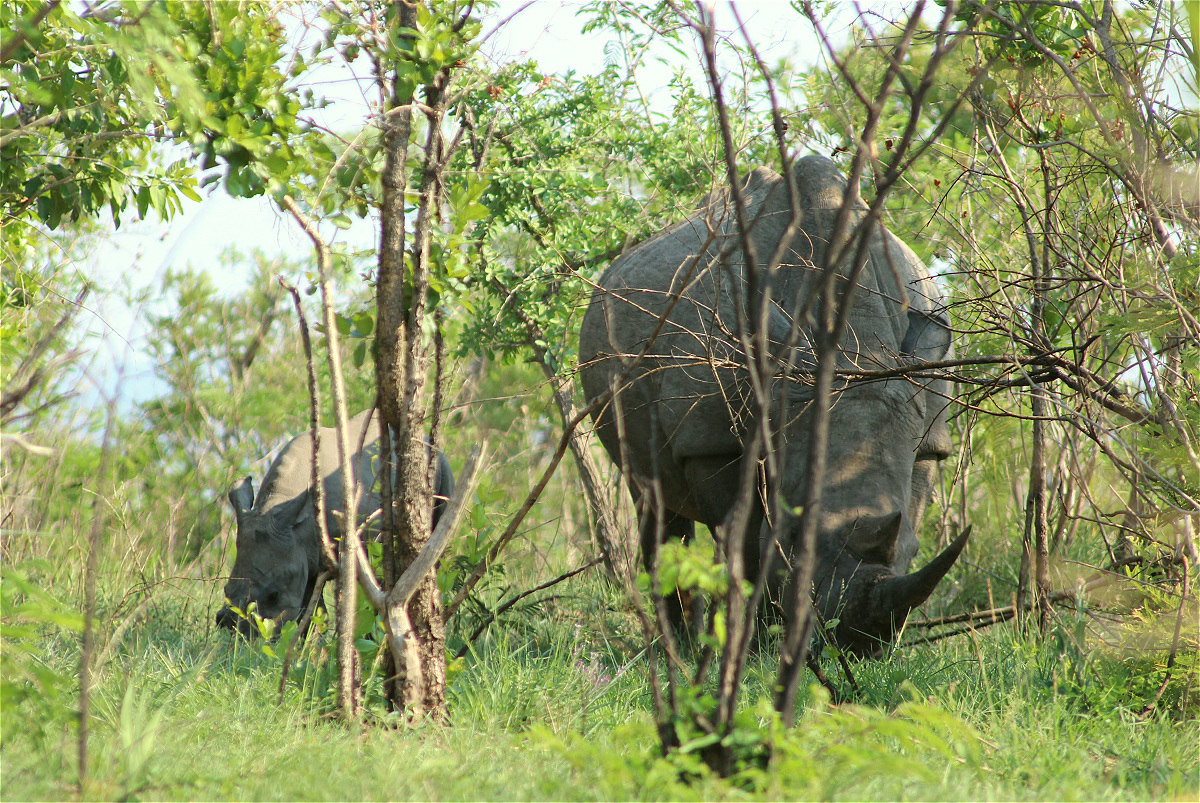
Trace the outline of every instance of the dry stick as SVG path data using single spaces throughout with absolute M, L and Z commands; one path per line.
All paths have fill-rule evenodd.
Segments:
M 485 557 L 475 568 L 451 603 L 446 607 L 446 618 L 450 617 L 454 614 L 471 591 L 490 567 L 499 553 L 516 534 L 520 525 L 540 496 L 555 471 L 566 451 L 572 434 L 594 409 L 606 401 L 609 394 L 603 394 L 579 411 L 571 421 L 566 422 L 556 450 L 538 482 L 530 491 L 522 505 L 505 530 L 491 547 Z
M 989 620 L 1000 617 L 1000 622 L 1011 618 L 1014 613 L 1014 605 L 975 611 L 907 623 L 906 629 L 927 630 L 946 625 Z M 906 642 L 910 644 L 915 642 Z
M 934 642 L 955 636 L 974 632 L 982 628 L 1007 621 L 1015 617 L 1016 613 L 1016 606 L 1008 606 L 1007 608 L 997 609 L 995 618 L 974 622 L 963 628 L 929 636 L 907 642 L 905 646 L 912 646 Z
M 657 605 L 653 621 L 642 605 L 637 603 L 641 596 L 632 577 L 623 574 L 619 579 L 623 581 L 628 599 L 634 602 L 631 607 L 642 630 L 646 655 L 652 659 L 647 663 L 647 675 L 657 723 L 669 723 L 676 708 L 675 702 L 674 679 L 671 673 L 671 661 L 679 662 L 668 631 L 659 636 L 657 626 L 658 618 Z M 627 478 L 633 477 L 628 454 L 628 441 L 624 425 L 625 417 L 622 410 L 622 398 L 619 392 L 622 378 L 620 374 L 613 376 L 607 393 L 613 407 L 612 419 L 616 428 L 620 473 Z M 667 701 L 664 698 L 653 650 L 660 643 L 668 658 Z M 653 587 L 656 577 L 653 564 L 650 568 L 651 587 L 648 591 L 652 601 L 656 595 Z M 637 516 L 640 537 L 642 512 L 638 509 Z M 659 735 L 666 748 L 666 736 Z M 688 271 L 689 276 L 694 267 L 698 257 Z M 611 310 L 605 310 L 606 320 Z M 639 499 L 639 504 L 645 504 L 644 499 Z M 629 480 L 631 489 L 636 487 Z
M 827 401 L 830 397 L 836 346 L 846 327 L 852 294 L 864 264 L 871 231 L 879 222 L 881 204 L 899 177 L 898 166 L 912 141 L 923 95 L 933 84 L 933 67 L 955 47 L 955 41 L 936 47 L 916 95 L 909 122 L 889 169 L 877 181 L 877 192 L 861 219 L 852 225 L 850 195 L 857 186 L 868 154 L 874 165 L 873 138 L 882 115 L 883 101 L 892 82 L 899 77 L 900 57 L 909 50 L 923 3 L 910 14 L 874 101 L 863 94 L 843 64 L 837 66 L 866 107 L 867 116 L 847 181 L 848 194 L 836 213 L 824 266 L 823 289 L 819 294 L 821 326 L 815 333 L 818 360 L 812 428 L 812 448 L 808 462 L 809 485 L 800 522 L 801 565 L 793 573 L 793 588 L 788 610 L 795 622 L 807 621 L 811 604 L 804 590 L 812 583 L 810 555 L 815 547 L 815 523 L 821 499 L 820 488 L 825 467 L 825 448 L 828 435 Z M 806 664 L 807 640 L 804 628 L 789 624 L 778 674 L 776 708 L 788 718 L 793 714 L 800 667 Z M 810 3 L 804 3 L 805 13 L 817 28 L 832 58 L 837 59 Z M 837 282 L 834 266 L 843 263 L 852 250 L 851 270 L 843 283 Z M 939 25 L 939 42 L 953 15 L 948 8 Z
M 799 544 L 799 564 L 790 572 L 791 589 L 786 611 L 789 618 L 777 672 L 775 708 L 790 723 L 794 714 L 801 669 L 807 665 L 812 605 L 810 594 L 817 543 L 817 528 L 826 466 L 829 431 L 829 409 L 839 340 L 846 327 L 851 298 L 861 272 L 866 266 L 865 252 L 880 215 L 880 204 L 893 183 L 880 182 L 876 196 L 860 220 L 852 221 L 856 190 L 882 114 L 882 98 L 899 73 L 898 56 L 885 72 L 875 101 L 861 95 L 867 114 L 846 184 L 847 190 L 835 216 L 822 268 L 821 288 L 814 299 L 819 305 L 819 322 L 813 333 L 817 360 L 809 453 L 806 460 L 807 486 L 805 490 L 797 540 Z M 894 50 L 898 55 L 906 52 L 914 34 L 922 3 L 912 13 Z M 854 251 L 850 272 L 844 282 L 839 282 L 836 269 Z M 817 25 L 817 18 L 810 4 L 805 3 L 806 15 Z M 793 320 L 799 319 L 801 310 L 794 310 Z M 861 91 L 851 82 L 852 89 Z
M 945 378 L 960 383 L 991 386 L 1001 381 L 997 376 L 975 377 L 948 371 L 952 368 L 976 366 L 1001 365 L 1013 370 L 1026 366 L 1045 366 L 1042 371 L 1048 371 L 1051 378 L 1063 381 L 1076 391 L 1084 394 L 1106 408 L 1134 423 L 1155 422 L 1165 426 L 1164 419 L 1133 401 L 1129 404 L 1122 404 L 1123 392 L 1110 386 L 1112 382 L 1090 372 L 1081 365 L 1058 356 L 1053 350 L 1032 355 L 998 354 L 924 362 L 912 362 L 905 365 L 886 369 L 836 369 L 836 375 L 851 382 L 874 381 L 892 378 L 921 379 Z M 805 380 L 814 372 L 810 369 L 797 368 L 788 371 L 787 378 L 792 381 Z M 1092 391 L 1085 386 L 1085 381 L 1099 385 L 1098 389 Z M 1018 380 L 1021 387 L 1029 384 L 1027 379 Z
M 602 557 L 609 572 L 615 578 L 627 570 L 619 544 L 614 512 L 602 493 L 599 472 L 586 447 L 585 436 L 576 434 L 574 429 L 568 444 L 572 451 L 584 490 Z M 528 338 L 527 343 L 534 352 L 548 380 L 564 426 L 575 417 L 574 405 L 569 380 L 559 376 L 553 356 L 549 349 L 538 344 L 546 341 L 545 333 L 534 319 L 514 304 L 511 311 L 524 323 Z M 503 292 L 503 285 L 495 278 L 492 285 Z
M 910 623 L 907 627 L 927 630 L 950 624 L 967 623 L 967 627 L 928 636 L 904 643 L 906 647 L 937 641 L 1010 620 L 1017 616 L 1021 611 L 1021 606 L 1015 604 L 981 611 L 976 611 Z M 1082 584 L 1081 588 L 1053 593 L 1048 596 L 1047 601 L 1052 605 L 1077 598 L 1079 593 L 1113 583 L 1113 578 L 1101 576 L 1092 578 Z M 1023 610 L 1032 610 L 1035 605 L 1025 602 Z
M 1177 655 L 1181 634 L 1181 627 L 1184 615 L 1187 598 L 1190 563 L 1184 559 L 1183 564 L 1183 575 L 1181 585 L 1182 593 L 1177 611 L 1172 643 L 1167 662 L 1163 679 L 1153 699 L 1140 714 L 1141 719 L 1147 719 L 1155 709 L 1170 682 Z
M 780 530 L 785 525 L 778 495 L 770 503 L 762 505 L 767 522 L 773 521 L 767 557 L 755 581 L 749 602 L 733 586 L 744 578 L 744 558 L 740 555 L 727 555 L 731 581 L 727 597 L 730 626 L 727 644 L 733 645 L 722 658 L 719 719 L 727 730 L 736 713 L 736 701 L 749 651 L 749 644 L 756 627 L 757 612 L 764 594 Z M 750 38 L 736 7 L 731 4 L 731 9 L 756 68 L 765 84 L 769 98 L 776 151 L 779 155 L 791 216 L 765 266 L 747 266 L 766 273 L 754 313 L 753 345 L 758 349 L 756 369 L 764 375 L 757 389 L 759 394 L 770 379 L 768 361 L 770 357 L 767 334 L 771 289 L 786 251 L 799 229 L 802 217 L 798 189 L 785 137 L 787 127 L 779 108 L 775 86 L 770 73 Z M 764 451 L 767 474 L 763 487 L 771 487 L 786 457 L 786 440 L 780 428 L 773 443 L 770 422 L 770 399 L 761 394 L 756 399 L 761 413 L 759 427 L 747 453 L 748 462 L 756 464 Z M 746 465 L 737 502 L 730 520 L 733 531 L 739 534 L 741 543 L 735 546 L 740 549 L 746 537 L 748 506 L 753 503 L 750 494 L 757 490 L 757 465 Z M 787 354 L 782 375 L 787 375 L 794 369 L 801 328 L 792 326 L 782 353 Z M 784 391 L 775 398 L 777 421 L 789 420 L 790 399 Z M 750 232 L 742 231 L 741 236 L 748 237 Z
M 734 224 L 739 236 L 721 251 L 715 263 L 728 268 L 727 258 L 740 246 L 746 267 L 747 294 L 753 302 L 756 327 L 751 326 L 746 314 L 747 303 L 738 283 L 734 282 L 736 329 L 735 336 L 747 357 L 746 365 L 755 398 L 762 410 L 767 406 L 768 353 L 764 324 L 770 308 L 770 279 L 798 222 L 797 206 L 792 202 L 792 215 L 785 234 L 768 260 L 765 281 L 760 284 L 756 250 L 749 234 L 755 222 L 746 218 L 746 204 L 742 199 L 728 119 L 715 62 L 715 43 L 709 10 L 699 5 L 699 23 L 689 23 L 695 29 L 703 47 L 706 70 L 721 127 L 730 202 L 733 206 Z M 762 423 L 754 432 L 739 480 L 740 494 L 726 528 L 740 543 L 726 543 L 726 556 L 732 581 L 727 596 L 730 649 L 722 651 L 720 706 L 716 727 L 724 729 L 736 705 L 737 679 L 741 671 L 747 642 L 753 627 L 753 601 L 747 606 L 739 580 L 743 574 L 741 543 L 744 539 L 757 469 L 757 455 L 770 438 L 766 416 L 761 416 Z M 794 200 L 796 195 L 785 149 L 780 148 L 789 197 Z M 696 669 L 696 679 L 703 675 L 712 656 L 712 649 L 706 649 Z M 777 473 L 777 453 L 767 448 L 768 474 Z M 669 657 L 674 655 L 668 626 L 661 626 Z M 762 595 L 764 571 L 756 584 L 752 601 Z M 773 108 L 777 136 L 781 132 L 777 110 Z M 698 722 L 706 732 L 712 732 L 712 724 Z M 659 600 L 655 598 L 656 610 L 661 616 Z
M 456 654 L 456 659 L 463 658 L 476 639 L 502 614 L 524 599 L 535 593 L 549 588 L 575 576 L 605 561 L 605 557 L 602 555 L 579 567 L 550 580 L 544 582 L 533 588 L 515 595 L 491 612 L 485 621 L 479 625 Z
M 311 415 L 310 432 L 312 447 L 310 494 L 313 498 L 316 521 L 320 538 L 320 547 L 328 569 L 337 566 L 337 560 L 332 542 L 328 533 L 323 488 L 317 463 L 320 442 L 319 427 L 320 414 L 319 395 L 309 329 L 299 294 L 294 286 L 281 275 L 277 278 L 279 283 L 291 295 L 298 318 L 298 325 L 305 354 Z
M 817 679 L 820 684 L 828 691 L 832 702 L 838 704 L 844 702 L 844 696 L 835 684 L 830 680 L 821 667 L 815 654 L 810 652 L 807 656 L 806 663 L 809 669 Z
M 769 405 L 770 373 L 765 325 L 771 304 L 772 279 L 784 246 L 798 223 L 797 196 L 786 153 L 781 151 L 785 179 L 792 213 L 785 233 L 764 269 L 759 263 L 747 216 L 747 204 L 742 195 L 736 160 L 736 153 L 716 60 L 715 31 L 709 8 L 698 2 L 700 21 L 696 31 L 701 41 L 704 66 L 717 116 L 735 226 L 742 250 L 744 293 L 734 280 L 736 322 L 753 396 L 758 408 L 759 422 L 741 466 L 739 490 L 725 538 L 726 560 L 730 576 L 726 597 L 727 617 L 727 648 L 722 651 L 718 697 L 717 726 L 723 734 L 729 731 L 734 716 L 746 650 L 754 625 L 755 610 L 747 605 L 742 585 L 744 577 L 744 545 L 760 455 L 766 453 L 769 479 L 778 472 L 777 454 L 771 449 Z M 727 771 L 727 751 L 720 753 L 721 766 L 716 768 L 724 775 Z M 756 580 L 755 592 L 764 585 L 765 573 Z M 755 316 L 753 325 L 747 318 L 747 308 Z M 706 667 L 702 661 L 696 676 Z
M 305 610 L 298 623 L 296 634 L 286 647 L 278 688 L 277 704 L 282 704 L 290 667 L 290 662 L 294 646 L 306 639 L 307 631 L 321 597 L 326 582 L 336 575 L 336 567 L 327 567 L 319 573 L 314 583 L 314 587 Z
M 332 303 L 328 275 L 330 263 L 330 249 L 312 221 L 304 214 L 290 195 L 284 195 L 283 204 L 315 244 L 322 310 L 326 329 L 327 351 L 331 375 L 332 393 L 337 424 L 336 431 L 339 458 L 342 474 L 344 506 L 340 550 L 338 587 L 339 593 L 337 613 L 339 670 L 338 695 L 342 714 L 347 723 L 357 721 L 359 710 L 356 673 L 357 655 L 354 643 L 354 629 L 356 609 L 355 554 L 360 551 L 360 541 L 356 525 L 357 493 L 351 462 L 343 372 L 341 364 L 336 323 Z
M 81 639 L 80 670 L 80 699 L 78 745 L 78 772 L 77 793 L 82 799 L 87 778 L 89 705 L 90 701 L 91 681 L 90 661 L 95 635 L 96 576 L 100 545 L 100 536 L 104 523 L 104 506 L 99 486 L 108 472 L 108 465 L 111 458 L 111 437 L 115 415 L 114 408 L 110 403 L 97 473 L 97 491 L 93 499 L 92 510 L 92 521 L 88 544 L 88 551 L 84 581 L 84 625 Z

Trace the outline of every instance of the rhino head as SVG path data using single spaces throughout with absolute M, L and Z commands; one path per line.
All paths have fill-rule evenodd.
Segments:
M 924 513 L 937 461 L 947 456 L 948 441 L 934 435 L 943 426 L 944 404 L 937 395 L 905 381 L 842 384 L 831 401 L 826 467 L 817 536 L 813 594 L 816 607 L 824 622 L 837 623 L 823 634 L 843 650 L 854 655 L 877 657 L 884 645 L 892 642 L 910 612 L 923 603 L 955 562 L 969 537 L 965 532 L 919 572 L 905 573 L 917 551 L 915 527 Z M 908 310 L 906 331 L 899 350 L 899 361 L 936 361 L 945 358 L 951 349 L 949 322 L 940 315 Z M 800 414 L 784 427 L 789 452 L 782 480 L 784 498 L 797 501 L 804 497 L 811 426 L 807 415 Z M 798 533 L 799 520 L 792 523 L 792 541 Z
M 910 612 L 925 601 L 958 558 L 969 538 L 969 528 L 920 570 L 909 574 L 896 573 L 890 565 L 879 560 L 865 559 L 848 548 L 838 555 L 821 560 L 820 553 L 827 550 L 826 544 L 818 548 L 819 562 L 814 590 L 814 601 L 823 621 L 831 626 L 820 635 L 848 654 L 861 657 L 879 657 L 886 645 L 892 642 Z M 881 540 L 898 538 L 904 515 L 897 513 L 883 520 L 871 522 Z
M 249 636 L 257 632 L 251 623 L 231 610 L 235 607 L 245 613 L 253 603 L 260 617 L 281 623 L 296 619 L 302 614 L 315 581 L 317 556 L 310 553 L 303 531 L 313 525 L 311 506 L 306 492 L 262 512 L 254 510 L 253 482 L 247 477 L 231 489 L 228 496 L 236 517 L 236 558 L 230 577 L 224 589 L 228 603 L 216 615 L 217 624 Z

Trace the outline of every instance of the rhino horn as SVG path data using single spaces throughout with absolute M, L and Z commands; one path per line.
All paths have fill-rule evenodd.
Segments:
M 924 567 L 918 571 L 907 575 L 890 577 L 882 580 L 876 590 L 877 598 L 883 608 L 891 611 L 896 620 L 901 620 L 913 609 L 920 605 L 928 598 L 942 578 L 946 575 L 957 559 L 968 541 L 971 530 L 969 526 L 962 534 Z
M 230 488 L 228 499 L 234 511 L 236 520 L 240 524 L 246 513 L 253 507 L 254 497 L 253 483 L 251 478 L 247 476 Z
M 235 512 L 239 513 L 243 513 L 250 509 L 253 504 L 254 497 L 253 484 L 251 477 L 247 476 L 229 488 L 228 499 Z

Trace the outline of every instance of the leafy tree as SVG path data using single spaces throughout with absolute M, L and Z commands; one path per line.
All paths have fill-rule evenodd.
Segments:
M 942 512 L 979 521 L 983 537 L 1021 544 L 1021 559 L 1012 562 L 1006 549 L 992 553 L 990 568 L 1012 581 L 1018 599 L 1005 615 L 1034 611 L 1039 628 L 1047 630 L 1071 576 L 1063 557 L 1173 588 L 1179 618 L 1195 588 L 1200 463 L 1198 459 L 1200 334 L 1195 317 L 1199 232 L 1195 191 L 1200 117 L 1183 98 L 1195 96 L 1194 44 L 1179 6 L 1117 7 L 1107 2 L 1070 5 L 1036 3 L 966 4 L 955 12 L 970 44 L 944 65 L 920 135 L 930 146 L 904 169 L 907 192 L 891 196 L 891 225 L 943 271 L 957 325 L 964 334 L 955 376 L 964 392 L 963 447 L 955 474 L 957 503 L 944 496 Z M 888 66 L 864 40 L 829 52 L 835 72 L 814 69 L 804 75 L 819 125 L 845 139 L 866 113 L 853 99 L 854 87 L 868 84 Z M 885 149 L 905 134 L 911 107 L 898 96 L 891 100 L 881 126 Z M 917 47 L 907 71 L 920 70 L 929 50 Z M 985 517 L 976 508 L 986 500 L 1001 515 Z
M 0 159 L 5 166 L 0 177 L 0 228 L 5 266 L 1 304 L 5 310 L 5 408 L 20 403 L 21 379 L 33 374 L 42 331 L 24 331 L 32 318 L 20 312 L 66 294 L 80 279 L 57 270 L 60 259 L 46 260 L 64 224 L 87 232 L 105 214 L 117 228 L 128 213 L 168 219 L 182 208 L 183 198 L 199 201 L 198 179 L 188 151 L 201 155 L 203 168 L 223 168 L 225 188 L 237 197 L 263 193 L 268 178 L 296 162 L 288 140 L 300 131 L 299 104 L 280 69 L 283 27 L 268 6 L 174 2 L 112 5 L 79 13 L 69 4 L 20 0 L 0 8 L 0 25 L 13 32 L 0 51 Z M 303 59 L 292 60 L 291 73 L 303 71 Z M 184 149 L 163 148 L 165 143 L 180 143 Z
M 103 11 L 77 15 L 68 4 L 24 0 L 4 6 L 2 23 L 15 33 L 0 55 L 6 92 L 0 129 L 0 151 L 6 164 L 0 193 L 7 242 L 25 242 L 34 224 L 53 230 L 64 220 L 79 221 L 107 209 L 116 225 L 131 206 L 143 218 L 152 210 L 162 218 L 179 210 L 182 196 L 197 201 L 195 171 L 183 153 L 164 163 L 155 143 L 174 140 L 190 146 L 202 157 L 202 167 L 225 167 L 224 187 L 237 197 L 263 193 L 267 176 L 281 174 L 294 157 L 285 139 L 298 130 L 299 102 L 288 89 L 279 68 L 283 31 L 279 21 L 268 8 L 174 2 L 112 6 Z M 304 69 L 303 59 L 295 58 L 290 69 L 295 75 Z
M 958 297 L 957 313 L 972 334 L 961 357 L 979 359 L 1006 353 L 1026 355 L 1032 366 L 1021 376 L 962 375 L 959 380 L 979 388 L 974 397 L 993 413 L 1029 414 L 1032 395 L 1013 390 L 1022 386 L 1046 395 L 1036 416 L 1049 428 L 1070 427 L 1094 441 L 1130 479 L 1135 499 L 1145 493 L 1169 505 L 1195 494 L 1187 475 L 1196 471 L 1193 421 L 1195 325 L 1190 316 L 1196 275 L 1194 202 L 1185 189 L 1195 176 L 1197 114 L 1173 100 L 1179 82 L 1189 83 L 1181 19 L 1130 8 L 1120 15 L 1104 4 L 1075 9 L 1035 4 L 1000 4 L 992 14 L 969 6 L 959 16 L 976 24 L 978 42 L 945 68 L 941 93 L 957 93 L 989 63 L 993 64 L 969 102 L 953 108 L 935 96 L 930 104 L 930 126 L 946 123 L 946 133 L 905 173 L 909 189 L 890 206 L 898 230 L 907 230 L 927 258 L 946 266 L 946 278 Z M 842 85 L 814 70 L 806 76 L 810 86 L 822 87 L 819 120 L 836 131 L 836 116 L 853 112 Z M 865 81 L 882 66 L 847 52 L 845 64 L 852 77 Z M 898 136 L 908 111 L 896 102 L 886 130 Z M 1178 546 L 1192 551 L 1187 537 Z

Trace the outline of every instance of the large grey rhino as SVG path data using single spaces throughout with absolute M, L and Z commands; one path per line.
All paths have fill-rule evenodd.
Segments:
M 230 609 L 233 605 L 245 612 L 252 601 L 257 604 L 257 613 L 265 619 L 293 620 L 299 617 L 306 608 L 321 567 L 320 537 L 310 493 L 312 440 L 309 430 L 287 442 L 272 463 L 255 498 L 251 477 L 246 477 L 231 488 L 228 497 L 236 515 L 236 559 L 224 592 L 228 602 L 215 616 L 218 625 L 251 634 L 249 623 Z M 352 464 L 359 489 L 363 489 L 356 515 L 360 523 L 381 508 L 376 479 L 380 467 L 378 415 L 367 409 L 349 420 L 350 441 L 356 449 L 361 439 L 365 447 L 354 454 Z M 322 481 L 328 529 L 332 538 L 341 537 L 339 514 L 345 507 L 342 478 L 334 428 L 321 428 L 318 468 Z M 433 521 L 435 526 L 454 488 L 454 479 L 446 455 L 438 453 L 435 479 Z
M 603 273 L 582 322 L 579 354 L 582 385 L 590 401 L 614 389 L 616 395 L 594 413 L 597 432 L 610 457 L 626 472 L 636 503 L 659 482 L 663 510 L 661 523 L 649 505 L 639 505 L 642 557 L 649 568 L 657 537 L 691 538 L 695 521 L 718 529 L 726 520 L 736 499 L 743 446 L 756 412 L 747 395 L 748 377 L 738 340 L 735 282 L 746 288 L 744 265 L 729 194 L 715 192 L 696 215 L 626 252 Z M 966 536 L 960 537 L 921 571 L 905 575 L 918 547 L 915 531 L 930 495 L 937 462 L 950 454 L 945 381 L 928 381 L 922 386 L 900 379 L 835 385 L 814 579 L 816 606 L 827 622 L 839 621 L 832 635 L 845 650 L 870 655 L 892 639 L 909 612 L 924 601 L 961 552 Z M 858 280 L 838 363 L 840 368 L 888 368 L 907 360 L 939 360 L 950 351 L 950 334 L 941 295 L 912 249 L 879 225 L 869 242 L 868 262 Z M 835 215 L 847 191 L 845 179 L 830 160 L 810 155 L 793 167 L 799 194 L 800 226 L 786 247 L 775 286 L 767 333 L 771 349 L 782 354 L 791 329 L 791 314 L 813 300 Z M 760 490 L 750 532 L 761 530 L 761 539 L 747 538 L 747 575 L 756 579 L 768 539 L 761 499 L 778 491 L 794 510 L 804 498 L 812 384 L 777 380 L 772 391 L 789 393 L 791 418 L 780 425 L 787 446 L 777 488 Z M 758 260 L 768 259 L 785 235 L 791 212 L 785 182 L 777 173 L 760 167 L 748 175 L 742 190 Z M 815 365 L 802 314 L 797 364 Z M 789 559 L 799 520 L 793 520 L 780 547 Z M 866 210 L 855 189 L 852 225 Z M 778 598 L 781 581 L 773 575 L 767 588 Z

